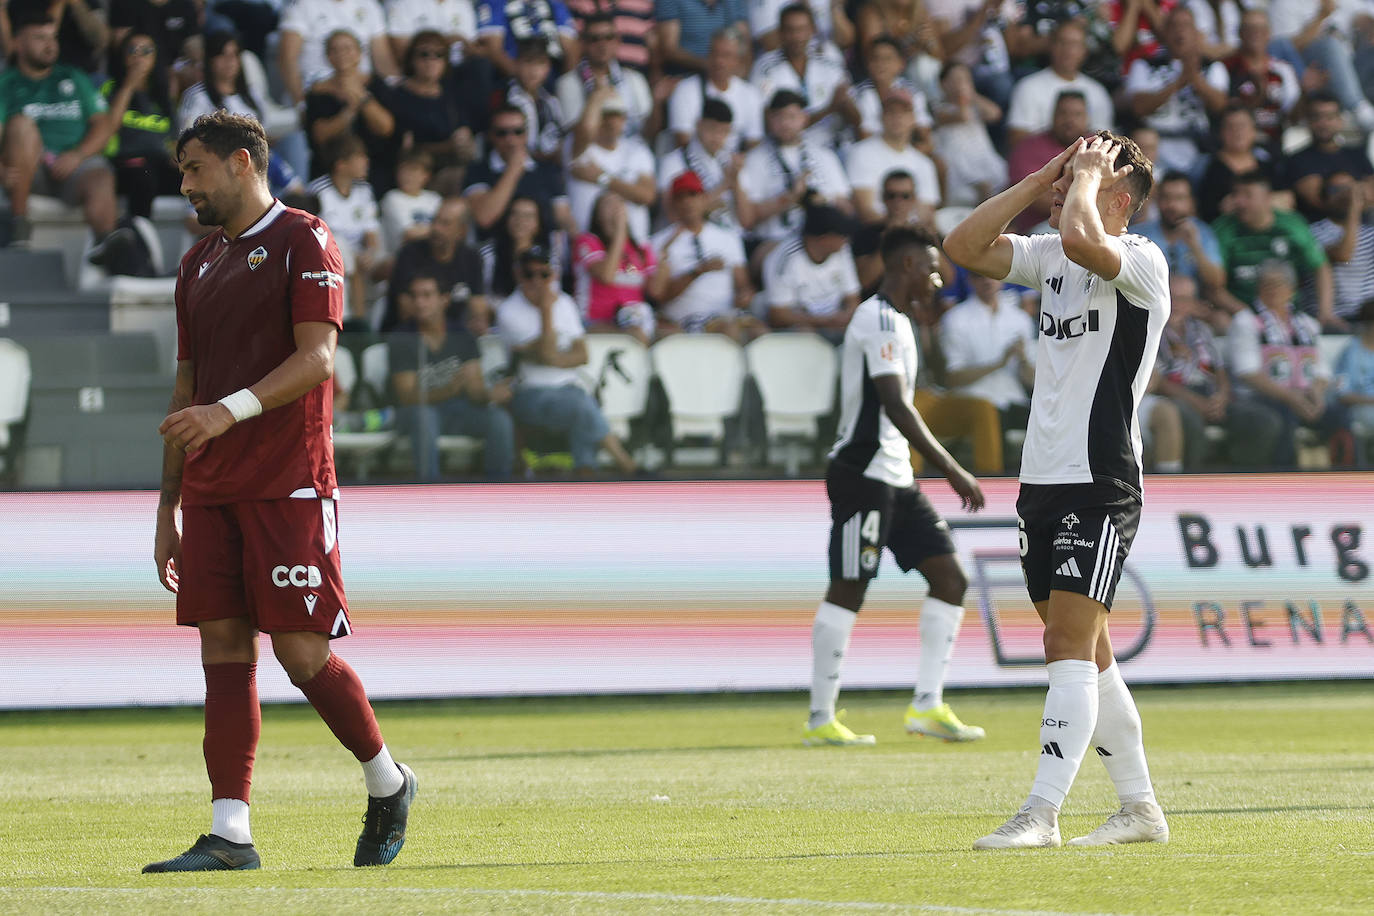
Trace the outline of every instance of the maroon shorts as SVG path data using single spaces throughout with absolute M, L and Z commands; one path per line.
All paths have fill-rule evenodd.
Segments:
M 246 616 L 257 629 L 267 633 L 300 631 L 325 633 L 333 638 L 351 633 L 341 572 L 340 554 L 337 542 L 337 500 L 311 497 L 183 507 L 182 551 L 177 599 L 177 624 L 193 626 L 203 621 Z

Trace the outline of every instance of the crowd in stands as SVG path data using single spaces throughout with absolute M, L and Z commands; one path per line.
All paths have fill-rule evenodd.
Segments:
M 1170 265 L 1174 308 L 1141 421 L 1153 470 L 1295 467 L 1299 429 L 1346 467 L 1374 420 L 1374 170 L 1365 147 L 1374 122 L 1374 0 L 326 0 L 0 0 L 0 155 L 13 244 L 26 244 L 34 194 L 80 206 L 91 232 L 90 261 L 113 273 L 147 273 L 131 221 L 179 186 L 170 141 L 198 115 L 222 107 L 259 118 L 271 139 L 273 192 L 327 220 L 347 258 L 347 330 L 391 339 L 390 392 L 400 426 L 414 437 L 417 477 L 438 475 L 437 435 L 456 432 L 483 439 L 485 473 L 504 478 L 517 466 L 516 425 L 565 433 L 576 467 L 593 468 L 603 448 L 623 472 L 635 465 L 577 379 L 587 333 L 624 332 L 647 344 L 670 334 L 720 333 L 744 343 L 768 332 L 809 331 L 838 342 L 855 307 L 882 279 L 877 244 L 884 227 L 915 222 L 941 226 L 1036 169 L 1074 139 L 1107 127 L 1129 134 L 1155 161 L 1157 189 L 1132 229 L 1159 243 Z M 921 328 L 920 409 L 938 436 L 967 439 L 978 473 L 1014 470 L 1006 431 L 1026 425 L 1038 325 L 1037 293 L 978 278 L 945 264 L 944 316 Z M 509 380 L 483 377 L 476 341 L 496 334 L 518 367 Z M 1048 196 L 1024 213 L 1015 231 L 1047 231 Z M 1337 359 L 1323 340 L 1347 336 Z

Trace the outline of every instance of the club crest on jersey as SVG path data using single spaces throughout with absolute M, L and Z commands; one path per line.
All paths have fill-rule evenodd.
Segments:
M 247 262 L 250 270 L 255 270 L 268 258 L 268 253 L 265 247 L 259 246 L 250 253 L 247 257 Z

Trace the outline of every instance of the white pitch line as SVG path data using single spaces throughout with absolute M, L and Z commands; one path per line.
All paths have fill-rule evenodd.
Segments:
M 582 899 L 587 900 L 662 902 L 762 906 L 793 906 L 813 909 L 902 913 L 935 913 L 962 916 L 1115 916 L 1115 914 L 959 906 L 922 903 L 897 903 L 866 901 L 833 901 L 802 898 L 770 898 L 729 895 L 700 895 L 660 892 L 569 891 L 542 889 L 460 888 L 401 888 L 388 886 L 376 888 L 315 888 L 259 887 L 235 889 L 235 893 L 240 895 L 288 893 L 308 894 L 315 898 L 328 895 L 361 896 L 376 894 L 405 894 L 421 896 L 458 894 L 491 897 L 509 896 Z M 181 896 L 194 889 L 181 887 L 111 888 L 84 886 L 38 886 L 32 887 L 0 888 L 0 895 L 8 893 L 71 893 L 75 894 L 174 895 Z

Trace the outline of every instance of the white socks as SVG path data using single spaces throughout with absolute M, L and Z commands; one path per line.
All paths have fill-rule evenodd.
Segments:
M 239 799 L 213 799 L 212 804 L 212 824 L 210 833 L 234 843 L 251 844 L 251 838 L 249 812 L 249 803 Z
M 384 743 L 378 754 L 370 760 L 362 763 L 368 796 L 383 798 L 396 794 L 404 784 L 404 777 L 392 758 Z
M 946 672 L 964 613 L 964 608 L 928 596 L 922 605 L 919 622 L 920 638 L 920 660 L 913 702 L 916 709 L 922 711 L 932 709 L 942 704 L 942 690 Z
M 1115 661 L 1097 677 L 1098 703 L 1097 725 L 1091 739 L 1091 745 L 1099 756 L 1115 786 L 1122 804 L 1144 801 L 1156 802 L 1144 753 L 1141 722 L 1136 706 Z
M 1096 727 L 1098 708 L 1098 670 L 1094 660 L 1068 659 L 1048 663 L 1049 684 L 1040 731 L 1041 753 L 1029 804 L 1041 804 L 1040 799 L 1057 810 L 1061 807 L 1078 771 Z
M 813 624 L 812 640 L 813 648 L 813 672 L 810 705 L 809 728 L 815 728 L 828 722 L 835 717 L 836 703 L 840 686 L 840 674 L 852 631 L 857 618 L 857 613 L 828 602 L 823 602 L 819 605 Z

